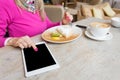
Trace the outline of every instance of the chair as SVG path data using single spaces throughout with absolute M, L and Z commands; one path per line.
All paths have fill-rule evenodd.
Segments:
M 49 19 L 54 22 L 58 22 L 61 21 L 64 15 L 64 10 L 63 6 L 57 5 L 45 5 L 45 11 Z
M 79 8 L 77 16 L 77 20 L 85 19 L 86 18 L 90 17 L 94 17 L 102 19 L 107 19 L 108 20 L 112 18 L 113 17 L 120 17 L 120 9 L 112 8 L 108 2 L 104 3 L 102 3 L 97 5 L 83 4 L 82 3 L 80 8 Z

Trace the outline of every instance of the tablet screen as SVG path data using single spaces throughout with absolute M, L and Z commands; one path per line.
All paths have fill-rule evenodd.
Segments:
M 45 67 L 56 64 L 56 63 L 52 56 L 51 55 L 50 51 L 48 49 L 45 44 L 39 44 L 37 45 L 38 51 L 36 52 L 32 49 L 34 48 L 26 48 L 23 50 L 25 59 L 26 66 L 27 72 L 31 71 Z

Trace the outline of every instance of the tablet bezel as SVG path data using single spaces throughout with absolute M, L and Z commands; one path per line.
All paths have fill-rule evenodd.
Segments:
M 38 42 L 40 43 L 36 43 L 36 45 L 42 44 L 46 44 L 45 45 L 50 53 L 52 57 L 56 64 L 51 65 L 46 67 L 41 68 L 31 71 L 27 72 L 27 68 L 25 59 L 24 50 L 22 48 L 22 55 L 24 67 L 25 75 L 27 77 L 31 77 L 29 76 L 35 75 L 49 71 L 60 67 L 57 61 L 50 50 L 45 42 Z

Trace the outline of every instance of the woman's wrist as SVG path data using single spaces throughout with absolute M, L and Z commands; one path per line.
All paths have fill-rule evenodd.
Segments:
M 6 43 L 7 46 L 11 46 L 15 44 L 14 42 L 16 38 L 9 38 Z

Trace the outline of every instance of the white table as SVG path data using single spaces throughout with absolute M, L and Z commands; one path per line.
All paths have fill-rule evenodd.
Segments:
M 107 41 L 96 41 L 85 37 L 84 33 L 83 34 L 81 37 L 74 41 L 69 43 L 63 44 L 57 44 L 47 43 L 53 54 L 59 63 L 61 68 L 54 70 L 44 73 L 34 76 L 28 77 L 30 78 L 25 78 L 24 73 L 22 58 L 21 54 L 21 50 L 18 48 L 8 47 L 0 48 L 0 80 L 120 80 L 120 28 L 112 28 L 111 31 L 114 37 L 111 40 Z M 87 19 L 76 22 L 76 24 L 88 25 L 90 22 L 94 21 L 98 21 L 105 22 L 102 20 L 101 20 L 93 18 L 88 18 L 90 19 Z M 32 39 L 36 42 L 42 41 L 40 37 L 40 35 L 33 37 Z M 83 31 L 83 33 L 85 29 L 82 29 Z M 105 21 L 106 22 L 111 22 L 109 21 Z

